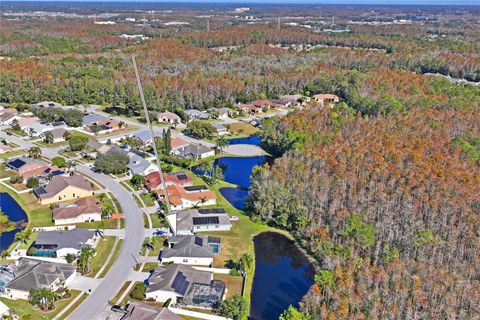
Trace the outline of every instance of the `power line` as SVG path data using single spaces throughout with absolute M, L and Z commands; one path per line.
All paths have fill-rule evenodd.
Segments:
M 150 134 L 150 137 L 152 141 L 154 152 L 156 158 L 156 162 L 159 169 L 159 173 L 161 181 L 163 188 L 165 198 L 167 205 L 167 215 L 170 215 L 171 211 L 171 206 L 166 184 L 161 166 L 161 162 L 159 156 L 156 144 L 153 130 L 149 116 L 147 107 L 139 74 L 135 58 L 136 57 L 132 56 L 132 60 L 135 72 L 137 83 L 138 88 L 143 106 L 145 117 Z M 176 232 L 176 227 L 174 231 Z

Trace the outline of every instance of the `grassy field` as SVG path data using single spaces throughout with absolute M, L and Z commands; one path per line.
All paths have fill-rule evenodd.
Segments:
M 38 202 L 36 198 L 32 193 L 28 193 L 18 194 L 6 187 L 0 184 L 0 192 L 5 192 L 11 195 L 22 208 L 26 213 L 28 217 L 29 223 L 27 228 L 37 227 L 52 226 L 53 224 L 52 218 L 52 214 L 49 206 L 43 206 Z
M 0 154 L 0 159 L 7 159 L 11 157 L 18 156 L 23 154 L 27 152 L 26 151 L 25 149 L 17 149 L 19 150 L 15 150 L 7 152 Z
M 88 295 L 87 293 L 83 293 L 81 297 L 69 308 L 69 310 L 64 313 L 59 319 L 60 320 L 66 319 L 84 300 L 88 297 Z
M 7 128 L 3 130 L 5 132 L 9 132 L 15 135 L 23 137 L 27 136 L 27 133 L 25 131 L 21 130 L 15 130 L 11 128 Z
M 78 228 L 93 229 L 113 229 L 117 228 L 117 219 L 102 219 L 101 221 L 85 222 L 76 224 L 77 229 Z
M 117 246 L 116 246 L 112 257 L 105 268 L 100 275 L 100 279 L 101 278 L 105 277 L 111 267 L 116 260 L 123 244 L 123 239 L 122 239 L 118 241 Z
M 37 141 L 34 143 L 42 147 L 47 147 L 51 148 L 63 146 L 69 144 L 68 140 L 58 142 L 54 143 L 46 143 L 45 141 L 41 140 Z M 69 132 L 71 133 L 72 137 L 77 136 L 82 137 L 86 137 L 88 138 L 92 136 L 76 130 L 70 130 Z
M 28 319 L 35 320 L 48 319 L 52 319 L 64 308 L 77 296 L 82 292 L 75 290 L 69 290 L 72 296 L 68 299 L 60 300 L 55 303 L 55 310 L 47 313 L 44 313 L 38 310 L 34 310 L 31 304 L 26 300 L 11 300 L 3 298 L 0 298 L 0 300 L 13 310 L 16 314 L 20 316 L 20 319 Z
M 227 299 L 235 295 L 241 295 L 243 282 L 243 278 L 239 276 L 234 276 L 222 274 L 214 274 L 214 279 L 216 280 L 220 280 L 224 282 L 227 289 L 226 296 Z
M 150 272 L 158 266 L 160 264 L 153 262 L 147 262 L 149 263 L 145 263 L 145 265 L 143 269 L 142 268 L 142 272 Z
M 259 129 L 250 124 L 250 123 L 239 122 L 237 123 L 227 124 L 226 126 L 232 136 L 227 138 L 232 138 L 247 137 L 253 135 L 258 132 Z
M 147 193 L 143 193 L 139 195 L 147 207 L 154 206 L 155 204 L 155 200 L 152 196 L 151 194 Z
M 113 248 L 113 246 L 115 242 L 115 237 L 108 236 L 103 239 L 105 240 L 100 240 L 96 248 L 96 256 L 92 259 L 91 263 L 91 267 L 92 271 L 86 276 L 93 277 L 94 277 L 106 261 L 109 254 Z

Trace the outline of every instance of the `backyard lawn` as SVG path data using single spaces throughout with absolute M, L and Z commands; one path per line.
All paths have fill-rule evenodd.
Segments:
M 241 295 L 243 282 L 243 278 L 240 276 L 234 276 L 223 274 L 218 274 L 218 273 L 213 275 L 215 280 L 220 280 L 224 282 L 227 289 L 226 296 L 227 299 L 230 298 L 235 295 Z
M 154 206 L 155 204 L 155 200 L 150 193 L 143 193 L 139 195 L 147 207 Z
M 240 137 L 247 137 L 253 135 L 258 132 L 259 129 L 250 124 L 250 123 L 239 122 L 237 123 L 227 124 L 226 126 L 229 131 L 233 136 L 237 138 Z
M 72 296 L 68 299 L 60 300 L 55 303 L 56 309 L 48 313 L 44 313 L 38 310 L 34 310 L 31 304 L 26 300 L 18 299 L 20 300 L 13 300 L 2 298 L 0 298 L 0 301 L 6 304 L 10 308 L 18 315 L 20 316 L 20 319 L 28 319 L 35 320 L 48 319 L 52 319 L 63 309 L 77 296 L 82 292 L 75 290 L 69 290 Z

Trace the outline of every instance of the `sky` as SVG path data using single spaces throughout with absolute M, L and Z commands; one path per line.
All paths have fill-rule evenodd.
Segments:
M 383 4 L 392 5 L 396 4 L 419 5 L 480 5 L 480 0 L 88 0 L 84 1 L 80 0 L 72 0 L 78 2 L 129 2 L 174 3 L 199 3 L 197 2 L 206 3 L 256 3 L 263 4 L 267 3 L 278 4 L 292 4 L 296 3 L 311 4 Z M 33 1 L 37 2 L 44 1 L 63 1 L 61 0 L 16 0 L 19 1 Z

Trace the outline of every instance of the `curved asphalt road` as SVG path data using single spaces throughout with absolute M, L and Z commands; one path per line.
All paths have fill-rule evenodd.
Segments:
M 119 202 L 123 212 L 125 220 L 125 237 L 118 256 L 116 260 L 101 283 L 97 288 L 67 319 L 76 320 L 89 320 L 98 319 L 98 317 L 107 306 L 109 300 L 113 298 L 121 288 L 131 272 L 138 258 L 144 239 L 144 223 L 142 214 L 131 194 L 126 191 L 123 187 L 108 176 L 93 172 L 85 166 L 81 165 L 77 166 L 78 171 L 96 180 L 102 184 L 111 192 L 112 192 Z

